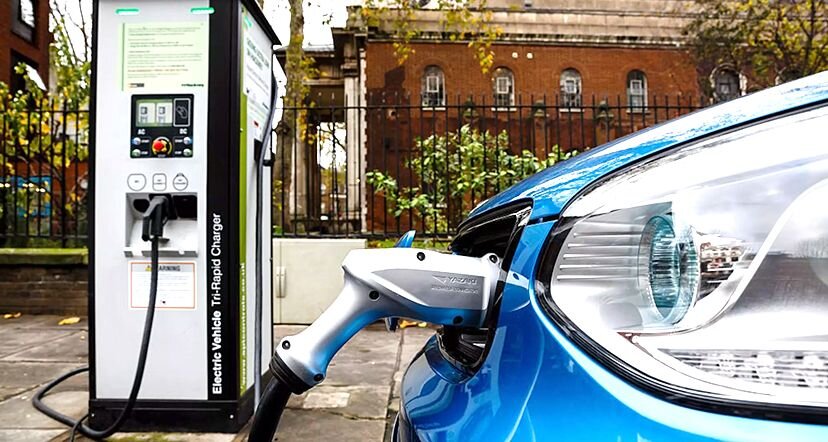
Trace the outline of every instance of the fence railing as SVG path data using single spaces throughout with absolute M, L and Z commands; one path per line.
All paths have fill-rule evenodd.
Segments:
M 571 97 L 565 102 L 558 96 L 498 98 L 496 107 L 490 97 L 453 97 L 436 100 L 429 95 L 427 104 L 446 103 L 438 106 L 424 106 L 419 97 L 412 98 L 401 94 L 381 94 L 353 99 L 334 95 L 313 100 L 315 105 L 297 105 L 287 102 L 283 108 L 284 117 L 277 130 L 273 221 L 275 236 L 391 238 L 413 228 L 426 237 L 449 238 L 458 224 L 477 204 L 526 177 L 570 156 L 636 131 L 690 112 L 704 106 L 705 100 L 678 96 L 660 96 L 638 97 L 630 104 L 626 97 L 600 98 L 579 97 L 580 107 L 573 107 Z
M 87 171 L 89 114 L 86 110 L 67 109 L 46 101 L 38 106 L 16 102 L 2 102 L 0 106 L 0 247 L 77 247 L 85 245 L 87 236 L 87 210 L 86 195 L 88 178 Z
M 581 107 L 565 106 L 559 96 L 517 97 L 507 102 L 501 96 L 493 107 L 491 97 L 457 97 L 429 102 L 440 106 L 423 106 L 420 99 L 397 94 L 370 94 L 355 100 L 335 95 L 314 105 L 283 105 L 284 118 L 275 131 L 274 191 L 272 204 L 274 237 L 347 237 L 392 238 L 414 228 L 421 236 L 446 239 L 474 206 L 525 177 L 587 149 L 702 107 L 705 101 L 683 97 L 651 96 L 631 107 L 625 97 L 580 99 Z M 15 107 L 0 103 L 0 247 L 73 247 L 86 245 L 89 112 L 50 105 Z

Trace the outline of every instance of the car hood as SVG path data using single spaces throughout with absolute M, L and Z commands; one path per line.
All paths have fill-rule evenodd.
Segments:
M 580 191 L 590 184 L 615 171 L 650 155 L 666 150 L 683 143 L 776 114 L 803 107 L 828 99 L 828 71 L 818 74 L 758 92 L 742 98 L 697 111 L 662 124 L 640 131 L 580 154 L 536 174 L 483 202 L 472 211 L 469 218 L 475 218 L 518 200 L 531 199 L 533 207 L 531 220 L 557 216 L 565 205 Z

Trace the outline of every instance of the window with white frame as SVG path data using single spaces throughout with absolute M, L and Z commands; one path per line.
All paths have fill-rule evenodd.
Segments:
M 445 106 L 445 81 L 443 71 L 437 66 L 428 66 L 425 70 L 423 75 L 421 88 L 422 102 L 423 106 L 428 107 L 441 107 Z
M 582 101 L 581 96 L 582 85 L 580 73 L 574 69 L 570 68 L 563 71 L 561 75 L 560 84 L 562 102 L 562 106 L 567 109 L 580 109 Z
M 493 76 L 494 100 L 494 104 L 495 108 L 509 108 L 513 106 L 515 101 L 514 90 L 514 75 L 510 69 L 502 67 L 496 69 Z
M 713 91 L 715 101 L 720 102 L 727 101 L 738 97 L 742 95 L 742 92 L 740 84 L 740 78 L 738 73 L 731 68 L 717 68 L 712 75 Z
M 629 112 L 645 112 L 647 108 L 647 79 L 645 74 L 639 70 L 632 70 L 627 77 L 627 95 Z

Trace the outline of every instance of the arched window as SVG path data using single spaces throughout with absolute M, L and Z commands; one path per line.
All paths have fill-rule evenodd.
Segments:
M 445 83 L 443 71 L 437 66 L 427 66 L 424 72 L 422 79 L 422 84 L 421 88 L 422 94 L 422 104 L 426 107 L 440 107 L 445 106 Z
M 580 74 L 576 69 L 570 68 L 563 71 L 561 75 L 560 84 L 562 102 L 562 106 L 566 108 L 580 108 L 582 102 L 581 97 L 582 83 Z
M 514 105 L 514 76 L 511 70 L 501 66 L 494 71 L 493 78 L 494 106 L 497 108 L 508 108 Z
M 647 107 L 647 79 L 645 74 L 639 70 L 633 70 L 628 73 L 627 80 L 627 94 L 629 110 L 632 112 L 645 112 Z
M 716 102 L 722 102 L 737 98 L 742 95 L 740 84 L 740 78 L 738 73 L 731 68 L 717 68 L 713 73 L 712 78 L 714 98 Z

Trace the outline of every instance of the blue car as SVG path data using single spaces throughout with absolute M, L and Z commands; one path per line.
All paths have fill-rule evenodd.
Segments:
M 492 252 L 504 258 L 508 279 L 498 290 L 491 321 L 485 329 L 443 328 L 415 357 L 402 380 L 401 407 L 393 433 L 396 441 L 600 440 L 618 442 L 709 440 L 828 441 L 828 71 L 712 107 L 632 135 L 587 152 L 540 173 L 481 204 L 462 225 L 452 245 L 453 253 L 477 256 Z

